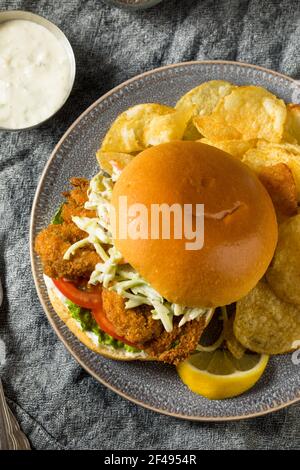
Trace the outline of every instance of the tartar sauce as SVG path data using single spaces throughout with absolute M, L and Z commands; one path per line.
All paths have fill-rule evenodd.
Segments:
M 66 49 L 52 33 L 43 26 L 28 20 L 9 20 L 0 24 L 0 127 L 10 129 L 20 129 L 35 125 L 50 117 L 64 102 L 69 90 L 70 76 L 70 63 Z

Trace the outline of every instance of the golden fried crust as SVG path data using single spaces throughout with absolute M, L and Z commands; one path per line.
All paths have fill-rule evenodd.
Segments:
M 96 214 L 95 211 L 88 210 L 84 208 L 84 204 L 88 199 L 87 195 L 87 191 L 89 187 L 89 180 L 82 178 L 74 178 L 76 177 L 70 179 L 70 182 L 73 188 L 70 192 L 64 192 L 63 195 L 66 199 L 66 201 L 63 205 L 61 215 L 64 221 L 68 223 L 72 223 L 72 216 L 91 217 L 95 217 Z
M 283 163 L 278 163 L 278 164 L 261 168 L 259 174 L 259 178 L 267 190 L 271 198 L 275 208 L 277 216 L 280 221 L 284 218 L 293 216 L 297 214 L 297 193 L 295 181 L 292 173 L 289 167 Z
M 205 317 L 200 317 L 199 319 L 188 322 L 179 328 L 178 324 L 175 324 L 171 333 L 163 332 L 158 338 L 143 345 L 143 349 L 148 355 L 157 360 L 176 365 L 189 357 L 196 348 L 206 324 Z
M 191 321 L 179 328 L 177 319 L 174 319 L 174 326 L 172 332 L 169 333 L 164 330 L 161 322 L 152 318 L 149 305 L 126 310 L 124 299 L 115 292 L 103 288 L 102 295 L 104 313 L 114 326 L 116 333 L 130 342 L 136 344 L 149 355 L 153 359 L 175 365 L 184 360 L 195 350 L 201 335 L 206 325 L 206 318 L 203 317 L 198 320 Z
M 142 344 L 160 336 L 163 330 L 161 322 L 153 319 L 150 311 L 152 307 L 146 306 L 141 306 L 134 309 L 125 309 L 125 300 L 115 292 L 103 288 L 102 293 L 103 307 L 105 314 L 110 322 L 114 325 L 115 330 L 118 335 L 125 338 L 128 341 L 135 344 Z
M 85 247 L 77 250 L 75 255 L 69 260 L 62 260 L 67 249 L 74 243 L 86 237 L 86 233 L 78 228 L 72 221 L 72 216 L 76 215 L 80 216 L 95 217 L 95 212 L 84 209 L 83 205 L 87 200 L 88 180 L 80 178 L 71 178 L 71 184 L 75 187 L 68 193 L 64 193 L 66 200 L 63 206 L 61 215 L 63 220 L 63 224 L 51 224 L 39 233 L 35 241 L 35 250 L 41 258 L 43 265 L 43 270 L 45 274 L 52 278 L 60 278 L 62 277 L 71 279 L 88 278 L 94 269 L 95 265 L 101 261 L 91 244 Z
M 94 269 L 95 265 L 101 260 L 91 245 L 77 250 L 75 255 L 69 260 L 64 260 L 63 257 L 67 249 L 75 242 L 84 237 L 78 234 L 78 229 L 72 224 L 64 224 L 58 225 L 51 225 L 39 233 L 35 241 L 35 250 L 41 258 L 43 265 L 43 270 L 46 275 L 52 278 L 65 278 L 69 279 L 88 278 Z
M 161 322 L 152 318 L 149 306 L 143 306 L 132 309 L 125 310 L 125 300 L 115 292 L 103 288 L 102 293 L 103 307 L 105 314 L 114 326 L 116 333 L 126 339 L 130 342 L 138 345 L 151 357 L 156 360 L 166 362 L 170 364 L 177 364 L 187 358 L 195 350 L 206 324 L 205 317 L 187 323 L 180 328 L 174 319 L 174 328 L 169 334 L 164 330 Z

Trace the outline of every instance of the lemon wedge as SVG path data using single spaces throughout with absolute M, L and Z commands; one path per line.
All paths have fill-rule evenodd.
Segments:
M 199 352 L 194 354 L 188 359 L 177 366 L 178 373 L 182 381 L 194 392 L 210 399 L 223 399 L 233 397 L 241 394 L 250 389 L 259 380 L 265 369 L 269 359 L 268 355 L 245 353 L 241 359 L 236 359 L 229 351 L 221 350 L 217 350 L 212 352 Z

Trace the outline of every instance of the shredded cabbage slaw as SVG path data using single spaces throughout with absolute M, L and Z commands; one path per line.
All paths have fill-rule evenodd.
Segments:
M 96 212 L 97 217 L 93 218 L 73 216 L 72 219 L 78 228 L 86 232 L 88 236 L 72 245 L 64 254 L 64 259 L 68 260 L 75 254 L 76 250 L 91 243 L 102 260 L 96 266 L 90 277 L 89 283 L 94 285 L 100 283 L 106 288 L 112 289 L 125 299 L 125 309 L 131 309 L 143 305 L 148 305 L 154 308 L 151 311 L 153 319 L 161 321 L 166 331 L 171 332 L 173 328 L 173 316 L 181 316 L 179 328 L 187 322 L 201 317 L 210 311 L 205 308 L 191 308 L 168 302 L 139 275 L 130 265 L 122 263 L 123 257 L 113 244 L 110 222 L 110 212 L 112 192 L 116 175 L 112 178 L 107 176 L 100 172 L 91 180 L 88 192 L 88 200 L 85 204 L 85 208 Z

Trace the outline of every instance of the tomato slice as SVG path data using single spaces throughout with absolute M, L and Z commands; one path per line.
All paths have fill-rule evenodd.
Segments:
M 92 310 L 92 314 L 95 320 L 101 329 L 102 330 L 106 333 L 111 336 L 115 339 L 120 341 L 130 346 L 135 347 L 136 345 L 130 342 L 116 334 L 114 326 L 107 318 L 104 312 L 102 307 L 98 307 Z
M 115 339 L 120 341 L 130 346 L 135 347 L 134 344 L 129 342 L 124 338 L 119 336 L 115 331 L 114 325 L 108 320 L 103 310 L 102 305 L 102 301 L 101 292 L 98 290 L 95 292 L 84 291 L 78 288 L 73 282 L 62 279 L 52 279 L 54 284 L 63 295 L 78 306 L 92 310 L 92 314 L 95 320 L 99 326 L 103 331 L 111 336 Z
M 69 281 L 62 279 L 52 279 L 54 284 L 62 294 L 77 305 L 81 307 L 89 309 L 93 309 L 99 307 L 102 303 L 101 292 L 99 291 L 94 292 L 84 291 L 80 289 L 73 283 Z

